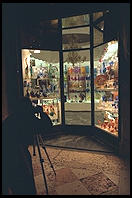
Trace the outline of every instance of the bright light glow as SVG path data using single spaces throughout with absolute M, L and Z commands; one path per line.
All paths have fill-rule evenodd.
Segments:
M 115 54 L 117 53 L 118 47 L 118 42 L 112 43 L 111 45 L 111 41 L 109 44 L 108 42 L 108 49 L 106 54 L 104 55 L 103 60 L 106 60 L 111 57 Z
M 40 50 L 34 50 L 34 53 L 40 53 Z

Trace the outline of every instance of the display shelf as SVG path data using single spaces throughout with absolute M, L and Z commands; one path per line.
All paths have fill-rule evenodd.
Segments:
M 118 91 L 118 89 L 113 89 L 109 88 L 103 89 L 97 89 L 97 88 L 94 90 L 99 91 L 110 91 L 108 92 L 113 91 L 111 92 L 115 91 Z
M 34 100 L 53 100 L 57 98 L 55 97 L 38 97 L 40 98 L 34 97 L 30 97 L 31 101 Z
M 115 114 L 118 114 L 118 110 L 106 109 L 97 107 L 97 110 L 103 111 L 107 111 Z

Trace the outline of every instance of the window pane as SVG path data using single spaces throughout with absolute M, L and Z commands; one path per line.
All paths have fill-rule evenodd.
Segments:
M 24 96 L 28 96 L 31 100 L 32 102 L 42 106 L 43 107 L 43 111 L 46 112 L 51 119 L 54 125 L 55 124 L 60 124 L 61 122 L 61 116 L 60 111 L 61 113 L 60 104 L 60 92 L 59 81 L 60 77 L 59 56 L 59 51 L 34 50 L 22 49 L 22 60 L 23 80 L 23 84 Z
M 101 22 L 97 24 L 97 28 L 98 27 L 102 30 L 104 30 L 104 21 L 101 21 Z
M 95 21 L 99 18 L 103 16 L 103 12 L 95 12 L 97 13 L 93 13 L 93 21 Z
M 85 27 L 83 28 L 79 28 L 71 29 L 63 30 L 62 32 L 63 42 L 62 40 L 63 46 L 63 50 L 66 49 L 72 49 L 85 48 L 90 47 L 90 32 L 89 27 Z
M 90 54 L 89 50 L 82 50 L 84 51 L 65 52 L 63 53 L 64 65 L 64 92 L 66 100 L 65 105 L 65 123 L 71 125 L 71 124 L 80 125 L 91 125 L 91 97 L 90 68 Z M 79 59 L 76 58 L 79 57 Z
M 95 70 L 94 77 L 95 86 L 94 87 L 95 91 L 94 95 L 95 109 L 95 125 L 100 128 L 114 135 L 118 136 L 118 42 L 116 41 L 112 41 L 104 45 L 98 47 L 94 49 L 94 66 Z
M 87 15 L 74 16 L 72 17 L 62 18 L 62 28 L 69 27 L 77 26 L 84 25 L 89 25 L 89 14 L 85 14 Z
M 93 28 L 94 35 L 94 39 L 93 43 L 94 41 L 94 46 L 96 46 L 102 43 L 103 43 L 103 33 L 95 28 Z

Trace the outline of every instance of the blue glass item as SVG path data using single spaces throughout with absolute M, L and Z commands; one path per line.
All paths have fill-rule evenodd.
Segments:
M 106 72 L 106 68 L 104 68 L 103 71 L 104 74 Z
M 89 92 L 91 90 L 88 88 L 86 88 L 86 92 Z
M 31 65 L 30 68 L 30 72 L 32 78 L 33 72 L 32 66 Z
M 115 63 L 112 61 L 108 63 L 110 64 L 109 65 L 111 66 Z
M 97 73 L 97 68 L 94 68 L 94 73 Z
M 104 70 L 103 65 L 103 64 L 101 64 L 100 73 L 103 73 L 103 68 Z
M 105 101 L 107 100 L 106 96 L 104 96 L 106 95 L 102 96 L 102 100 Z
M 89 66 L 84 67 L 86 68 L 86 73 L 89 73 Z
M 109 101 L 112 101 L 112 98 L 110 96 Z
M 118 100 L 118 96 L 116 96 L 116 100 Z

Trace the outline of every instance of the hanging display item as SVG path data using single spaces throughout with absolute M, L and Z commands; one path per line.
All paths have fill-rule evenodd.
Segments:
M 82 91 L 83 92 L 85 93 L 86 91 L 86 72 L 85 67 L 79 67 L 75 66 L 77 67 L 69 67 L 68 70 L 67 74 L 68 78 L 67 83 L 68 81 L 68 87 L 67 85 L 68 90 L 67 91 L 69 100 L 70 98 L 71 93 L 75 93 L 75 98 L 77 98 L 77 94 L 80 98 L 80 95 L 83 95 Z

